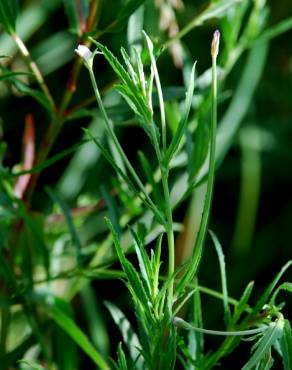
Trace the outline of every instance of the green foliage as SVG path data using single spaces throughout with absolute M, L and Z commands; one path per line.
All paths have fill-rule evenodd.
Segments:
M 290 370 L 292 365 L 292 333 L 289 319 L 291 287 L 289 251 L 291 209 L 286 191 L 291 181 L 290 120 L 289 45 L 291 18 L 287 17 L 289 2 L 224 0 L 195 2 L 188 0 L 174 1 L 116 0 L 114 5 L 100 0 L 50 0 L 20 2 L 0 0 L 0 92 L 0 369 L 70 369 L 93 365 L 101 369 L 202 369 L 225 368 L 234 362 L 237 368 L 258 370 L 283 367 Z M 241 353 L 242 339 L 252 343 L 249 356 Z M 210 41 L 215 27 L 223 34 L 217 59 L 218 34 Z M 267 271 L 279 271 L 279 264 L 284 265 L 269 284 Z M 245 245 L 239 256 L 236 241 L 245 239 Z M 252 133 L 246 138 L 241 158 L 242 138 L 248 130 Z M 256 173 L 251 154 L 257 151 Z M 233 227 L 235 218 L 241 221 L 241 228 Z M 51 19 L 59 19 L 56 30 Z M 236 200 L 241 203 L 236 214 Z M 244 203 L 244 218 L 240 212 Z M 218 337 L 209 341 L 206 336 Z

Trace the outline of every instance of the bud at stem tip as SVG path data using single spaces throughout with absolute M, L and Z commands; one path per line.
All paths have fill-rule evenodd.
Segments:
M 220 34 L 219 30 L 216 30 L 213 35 L 213 38 L 211 46 L 211 55 L 216 58 L 218 56 L 219 48 Z

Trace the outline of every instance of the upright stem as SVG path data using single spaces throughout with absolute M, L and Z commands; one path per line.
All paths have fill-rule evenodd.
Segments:
M 219 47 L 219 41 L 220 35 L 219 31 L 215 31 L 211 47 L 212 65 L 212 84 L 211 101 L 212 99 L 211 118 L 210 143 L 209 164 L 207 180 L 207 186 L 201 222 L 198 234 L 193 251 L 190 267 L 181 279 L 179 285 L 179 290 L 182 290 L 186 285 L 195 275 L 201 260 L 204 242 L 207 230 L 212 200 L 214 180 L 215 166 L 216 142 L 217 120 L 217 70 L 216 65 Z
M 168 245 L 168 278 L 172 280 L 169 282 L 168 295 L 168 307 L 171 316 L 172 314 L 173 297 L 174 285 L 174 277 L 173 277 L 175 265 L 174 238 L 172 212 L 170 200 L 170 196 L 168 182 L 168 171 L 162 172 L 162 182 L 164 194 L 165 201 L 166 217 L 167 224 L 166 225 L 166 229 Z
M 154 147 L 160 168 L 164 197 L 165 204 L 166 222 L 165 229 L 166 229 L 168 245 L 168 278 L 172 280 L 169 283 L 168 294 L 168 298 L 167 302 L 170 315 L 172 317 L 173 294 L 174 290 L 174 277 L 173 277 L 175 266 L 175 252 L 174 237 L 173 226 L 172 209 L 171 205 L 169 187 L 168 180 L 169 168 L 165 169 L 162 165 L 162 157 L 160 148 L 157 139 L 156 135 L 153 135 Z M 154 125 L 154 121 L 149 124 Z
M 211 132 L 210 145 L 209 166 L 207 182 L 207 188 L 205 201 L 202 218 L 201 224 L 196 245 L 195 249 L 198 254 L 199 252 L 198 259 L 195 265 L 198 265 L 200 260 L 201 252 L 203 244 L 207 229 L 209 218 L 213 192 L 215 165 L 216 142 L 217 120 L 217 60 L 219 40 L 219 31 L 215 31 L 214 37 L 212 43 L 211 53 L 212 59 L 212 87 L 211 98 L 212 102 L 211 117 Z M 216 39 L 216 45 L 214 40 Z

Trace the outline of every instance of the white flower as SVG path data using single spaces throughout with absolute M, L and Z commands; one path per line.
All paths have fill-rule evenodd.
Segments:
M 89 65 L 93 64 L 92 63 L 92 58 L 93 54 L 89 49 L 87 46 L 81 44 L 80 43 L 75 51 L 84 61 L 86 63 Z

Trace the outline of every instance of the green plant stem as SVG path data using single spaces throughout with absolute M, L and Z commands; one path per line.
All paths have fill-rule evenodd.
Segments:
M 162 173 L 162 182 L 165 200 L 166 216 L 167 223 L 166 224 L 166 229 L 168 245 L 168 276 L 170 279 L 172 275 L 173 277 L 175 267 L 174 238 L 173 225 L 172 212 L 170 200 L 169 188 L 168 183 L 168 172 Z M 169 285 L 168 292 L 168 304 L 169 312 L 172 313 L 173 300 L 174 282 L 173 278 Z
M 166 221 L 165 227 L 167 235 L 168 247 L 168 277 L 170 278 L 174 275 L 175 265 L 175 248 L 173 226 L 172 209 L 170 197 L 169 186 L 168 182 L 169 168 L 164 168 L 163 164 L 162 156 L 157 137 L 154 132 L 153 137 L 154 147 L 156 154 L 160 170 L 164 196 L 165 205 Z M 172 311 L 174 291 L 174 279 L 172 279 L 169 285 L 168 292 L 168 307 L 170 315 L 172 315 Z M 150 124 L 153 129 L 154 125 L 153 120 Z
M 245 330 L 231 331 L 222 331 L 207 329 L 195 327 L 182 319 L 176 316 L 173 320 L 175 325 L 176 326 L 183 329 L 189 330 L 193 330 L 200 333 L 213 335 L 224 336 L 242 336 L 253 335 L 261 333 L 265 331 L 270 327 L 268 326 L 264 326 L 254 329 Z
M 209 166 L 207 178 L 207 187 L 201 222 L 198 234 L 193 251 L 192 257 L 190 262 L 191 264 L 189 268 L 181 280 L 179 286 L 179 290 L 183 289 L 187 282 L 189 282 L 194 277 L 196 273 L 201 260 L 204 242 L 207 230 L 210 214 L 212 199 L 214 182 L 216 151 L 216 142 L 217 120 L 217 70 L 216 66 L 217 54 L 212 53 L 212 83 L 211 102 L 212 106 L 211 113 L 211 125 L 209 162 Z
M 46 96 L 52 108 L 52 110 L 55 110 L 55 103 L 42 75 L 42 74 L 37 65 L 33 60 L 26 46 L 20 37 L 15 33 L 11 35 L 18 47 L 21 53 L 24 57 L 25 58 L 39 85 L 41 89 Z
M 210 215 L 210 211 L 212 199 L 214 182 L 215 164 L 216 137 L 217 123 L 217 77 L 216 56 L 212 56 L 212 99 L 211 132 L 210 147 L 209 166 L 206 195 L 200 229 L 198 235 L 195 247 L 196 262 L 196 266 L 194 268 L 194 273 L 196 273 L 197 268 L 199 264 L 201 258 L 203 245 L 207 230 L 208 223 Z

